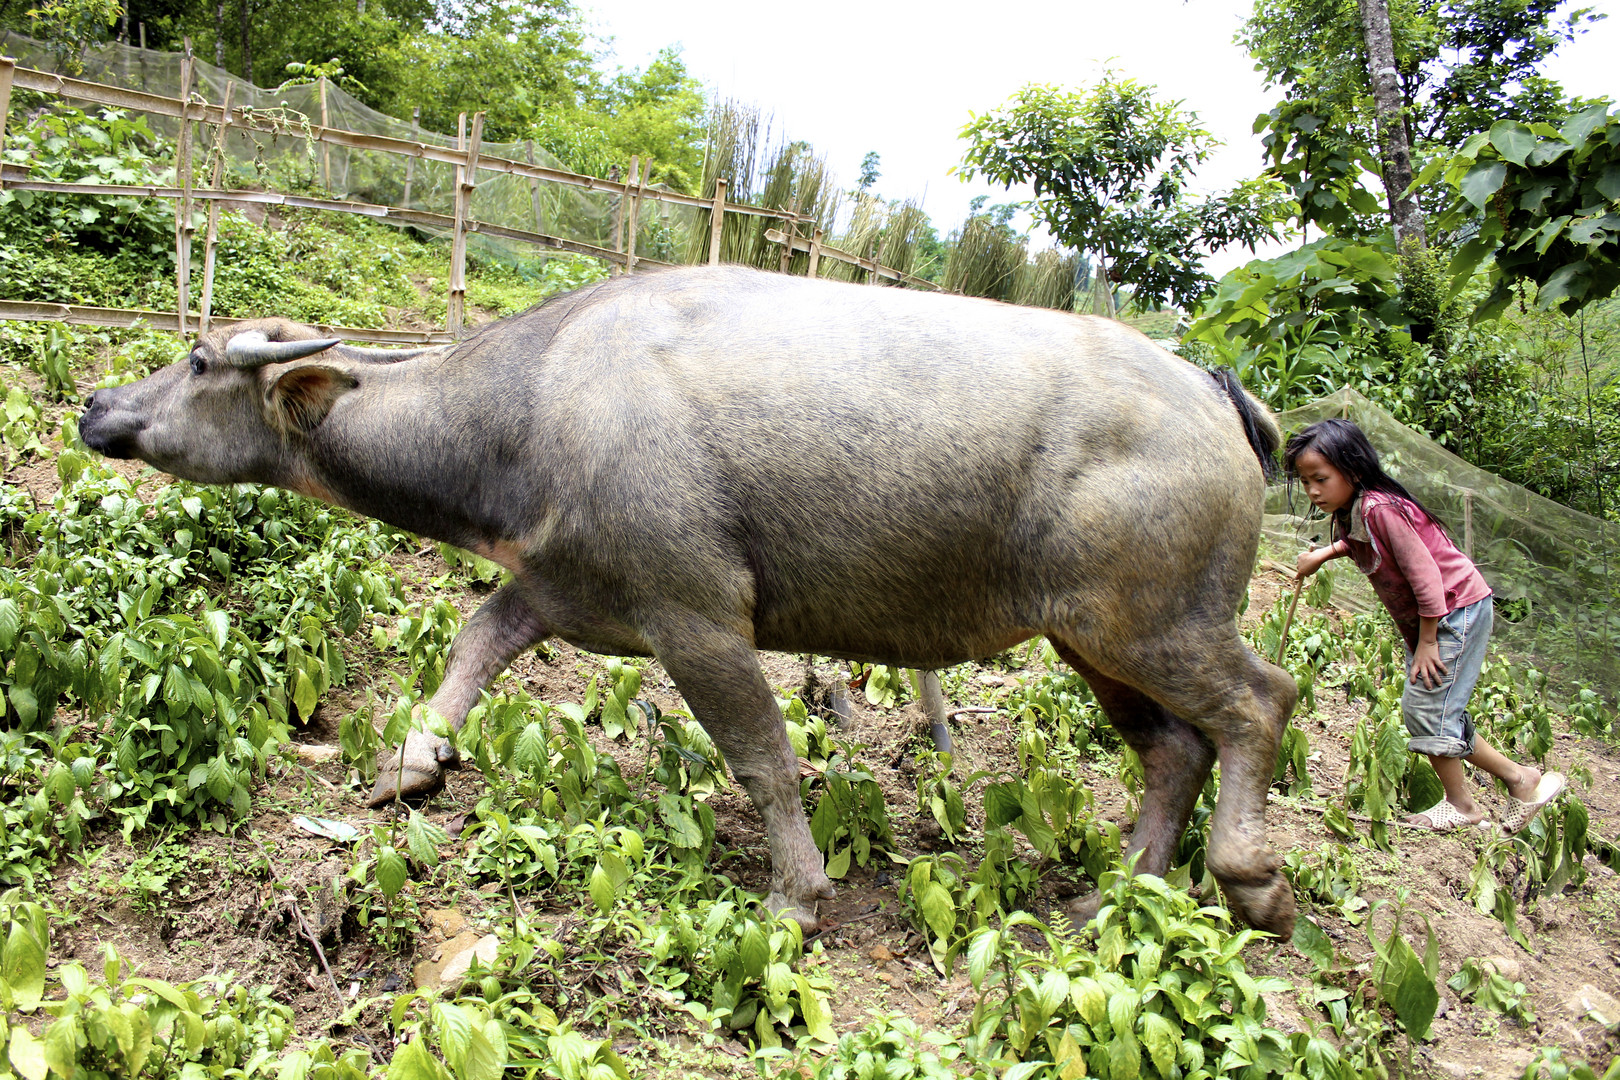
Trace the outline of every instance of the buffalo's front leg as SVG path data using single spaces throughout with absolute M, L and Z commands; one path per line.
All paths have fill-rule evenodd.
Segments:
M 741 783 L 764 820 L 770 845 L 773 876 L 767 908 L 794 917 L 808 933 L 817 925 L 816 903 L 835 894 L 809 830 L 800 795 L 798 766 L 779 708 L 762 673 L 752 643 L 737 632 L 717 626 L 686 623 L 674 629 L 663 628 L 658 635 L 657 655 L 699 722 L 721 748 L 733 775 Z
M 445 678 L 427 705 L 459 731 L 484 689 L 524 651 L 549 637 L 549 626 L 524 598 L 516 582 L 510 582 L 499 589 L 470 619 L 454 640 L 448 659 Z M 452 742 L 428 732 L 412 730 L 407 736 L 402 757 L 398 750 L 385 750 L 378 754 L 378 778 L 366 805 L 375 807 L 394 799 L 396 791 L 403 797 L 426 797 L 439 791 L 444 785 L 444 769 L 460 763 Z

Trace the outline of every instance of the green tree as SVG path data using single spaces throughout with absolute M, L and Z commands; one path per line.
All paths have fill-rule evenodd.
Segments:
M 1362 177 L 1383 172 L 1359 0 L 1256 0 L 1254 11 L 1237 36 L 1271 86 L 1283 91 L 1282 101 L 1256 121 L 1256 133 L 1264 133 L 1269 175 L 1288 183 L 1299 206 L 1299 224 L 1307 230 L 1313 225 L 1346 238 L 1365 238 L 1384 226 L 1388 219 L 1377 198 L 1362 186 Z M 1500 119 L 1559 123 L 1582 104 L 1568 101 L 1557 83 L 1539 72 L 1557 48 L 1601 17 L 1590 8 L 1566 9 L 1561 0 L 1396 0 L 1388 5 L 1391 47 L 1409 145 L 1422 157 L 1437 147 L 1454 148 Z
M 880 167 L 880 156 L 876 150 L 867 152 L 862 161 L 857 186 L 857 191 L 864 192 L 871 188 L 881 176 Z
M 1060 244 L 1099 255 L 1101 272 L 1114 282 L 1131 286 L 1141 305 L 1169 303 L 1194 308 L 1214 282 L 1202 266 L 1206 253 L 1238 242 L 1250 248 L 1276 236 L 1276 224 L 1285 214 L 1279 184 L 1252 182 L 1222 194 L 1198 200 L 1188 190 L 1196 169 L 1219 143 L 1179 103 L 1158 101 L 1151 86 L 1111 73 L 1089 91 L 1077 93 L 1046 85 L 1027 86 L 1001 107 L 973 118 L 961 134 L 970 143 L 960 170 L 965 178 L 981 175 L 1003 185 L 1030 184 L 1036 197 L 1023 204 Z

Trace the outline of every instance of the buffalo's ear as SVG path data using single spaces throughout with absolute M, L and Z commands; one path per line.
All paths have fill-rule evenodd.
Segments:
M 284 432 L 308 432 L 321 423 L 339 397 L 359 384 L 354 376 L 340 368 L 318 363 L 288 365 L 278 371 L 267 370 L 268 381 L 265 392 L 267 408 L 271 424 Z

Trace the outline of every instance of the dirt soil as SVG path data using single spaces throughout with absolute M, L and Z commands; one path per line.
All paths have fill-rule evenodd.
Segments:
M 126 841 L 115 831 L 92 832 L 81 850 L 65 854 L 46 886 L 64 917 L 53 924 L 52 962 L 98 964 L 110 944 L 143 975 L 175 982 L 229 975 L 250 986 L 265 985 L 294 1011 L 301 1036 L 331 1035 L 375 1049 L 381 1061 L 393 1050 L 377 1006 L 362 1008 L 367 999 L 409 988 L 417 964 L 446 960 L 446 939 L 467 931 L 482 934 L 511 912 L 506 898 L 472 886 L 455 870 L 444 886 L 409 888 L 411 919 L 397 953 L 383 948 L 343 897 L 350 852 L 291 824 L 297 814 L 339 819 L 365 829 L 390 817 L 363 807 L 360 780 L 334 756 L 288 752 L 273 763 L 245 827 L 189 833 L 171 845 L 163 833 Z M 1269 816 L 1271 841 L 1279 853 L 1344 843 L 1362 871 L 1364 897 L 1373 904 L 1406 891 L 1439 937 L 1441 983 L 1468 958 L 1484 959 L 1526 986 L 1536 1021 L 1526 1026 L 1467 1003 L 1442 986 L 1442 1014 L 1412 1064 L 1417 1073 L 1447 1077 L 1518 1077 L 1537 1047 L 1558 1046 L 1603 1067 L 1620 1046 L 1605 1024 L 1620 1022 L 1620 879 L 1592 856 L 1586 881 L 1519 913 L 1532 949 L 1526 952 L 1464 897 L 1482 838 L 1473 829 L 1447 834 L 1393 828 L 1394 853 L 1336 840 L 1317 812 L 1274 794 Z M 975 999 L 964 975 L 941 979 L 898 906 L 895 868 L 875 865 L 852 870 L 825 912 L 821 957 L 807 960 L 831 977 L 836 1027 L 850 1031 L 877 1014 L 901 1012 L 927 1027 L 950 1028 L 964 1021 Z M 916 815 L 913 754 L 927 744 L 927 724 L 917 704 L 877 710 L 855 692 L 852 717 L 840 735 L 866 744 L 861 756 L 886 791 L 888 809 L 905 856 L 943 848 L 937 825 Z M 1591 812 L 1593 835 L 1620 837 L 1620 754 L 1612 744 L 1561 733 L 1546 765 L 1592 781 L 1571 785 Z M 759 817 L 735 785 L 714 795 L 720 870 L 761 894 L 768 888 L 768 854 Z M 1315 712 L 1294 720 L 1310 737 L 1315 792 L 1330 799 L 1342 789 L 1351 734 L 1361 709 L 1338 690 L 1323 690 Z M 505 677 L 540 700 L 578 701 L 604 661 L 559 643 L 521 658 Z M 386 702 L 390 684 L 372 649 L 354 638 L 348 687 L 334 689 L 296 740 L 301 746 L 335 748 L 339 719 L 365 704 L 369 687 Z M 1020 648 L 995 663 L 954 669 L 944 677 L 950 709 L 992 708 L 1043 668 Z M 1015 725 L 1003 712 L 965 712 L 952 721 L 959 775 L 1012 763 Z M 723 1043 L 690 1069 L 674 1051 L 701 1035 L 690 1023 L 662 1049 L 650 1050 L 634 1037 L 615 1042 L 644 1075 L 718 1071 L 713 1053 L 739 1060 L 740 1045 Z M 786 695 L 803 687 L 812 670 L 824 686 L 848 677 L 847 665 L 769 653 L 761 657 L 768 679 Z M 1251 974 L 1272 974 L 1309 989 L 1312 966 L 1289 943 L 1253 945 L 1245 954 Z M 464 770 L 427 806 L 428 815 L 454 835 L 482 792 L 480 777 Z M 437 590 L 448 569 L 430 547 L 394 556 L 411 601 Z M 1368 965 L 1373 955 L 1365 927 L 1303 902 L 1349 963 Z M 1106 758 L 1087 767 L 1100 812 L 1128 829 L 1127 796 Z M 1294 1031 L 1322 1022 L 1296 994 L 1268 994 L 1271 1022 Z M 58 486 L 50 465 L 23 465 L 4 474 L 46 505 Z M 1288 581 L 1279 571 L 1263 570 L 1253 581 L 1248 620 L 1267 610 Z M 669 678 L 653 663 L 642 691 L 663 709 L 681 704 Z M 633 777 L 642 768 L 644 745 L 611 745 L 591 729 Z M 977 788 L 968 794 L 969 842 L 957 846 L 971 860 L 981 825 Z M 488 592 L 451 586 L 449 596 L 466 617 Z M 1073 888 L 1055 881 L 1038 903 L 1044 913 Z M 1503 797 L 1481 784 L 1485 803 L 1501 809 Z M 459 845 L 453 837 L 441 851 L 453 868 Z

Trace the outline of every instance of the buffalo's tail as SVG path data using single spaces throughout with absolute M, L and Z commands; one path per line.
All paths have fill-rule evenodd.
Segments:
M 1275 418 L 1266 406 L 1247 392 L 1232 369 L 1223 367 L 1211 373 L 1217 385 L 1225 392 L 1237 411 L 1250 446 L 1261 464 L 1265 478 L 1269 481 L 1276 479 L 1279 473 L 1276 454 L 1281 442 L 1281 433 Z

